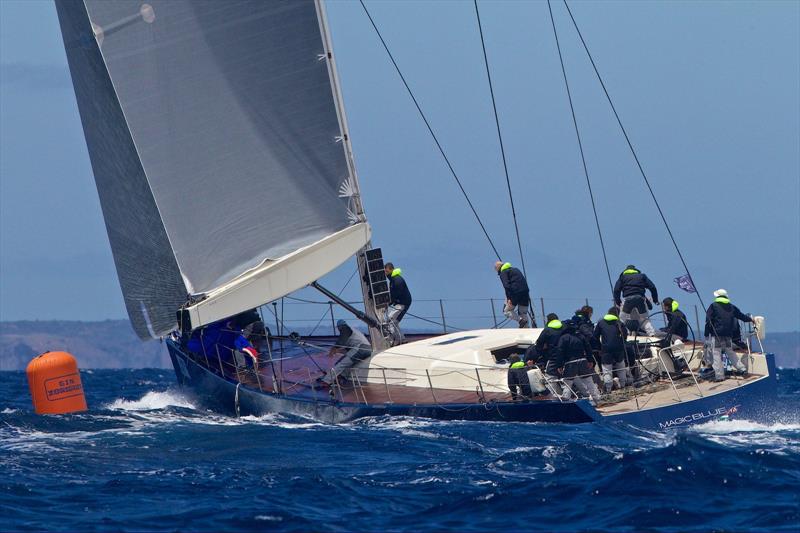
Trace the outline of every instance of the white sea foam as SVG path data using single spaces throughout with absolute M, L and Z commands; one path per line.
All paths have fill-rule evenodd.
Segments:
M 135 400 L 117 399 L 106 407 L 113 410 L 136 411 L 160 410 L 170 406 L 194 409 L 196 407 L 178 392 L 169 391 L 149 391 L 140 400 Z
M 18 412 L 18 409 L 8 408 L 4 408 L 1 412 L 0 410 L 0 414 L 12 414 Z
M 288 419 L 285 416 L 278 413 L 268 413 L 260 416 L 249 415 L 241 417 L 237 419 L 241 423 L 245 423 L 290 429 L 307 429 L 325 427 L 329 427 L 325 424 L 309 419 L 301 419 L 296 421 Z
M 447 438 L 442 435 L 429 431 L 423 431 L 422 428 L 428 428 L 435 425 L 435 421 L 418 419 L 410 417 L 380 417 L 378 418 L 370 418 L 350 423 L 355 427 L 365 427 L 369 429 L 385 431 L 385 430 L 394 431 L 406 436 L 420 437 L 431 439 Z
M 528 447 L 522 446 L 524 447 L 516 447 L 509 450 L 505 453 L 513 453 L 511 454 L 520 453 L 524 453 L 538 451 L 539 448 L 535 447 Z
M 254 517 L 255 520 L 262 521 L 275 522 L 279 522 L 283 520 L 283 518 L 279 516 L 265 515 L 258 515 Z
M 765 424 L 744 420 L 731 419 L 733 420 L 715 420 L 689 427 L 689 431 L 706 434 L 727 434 L 747 432 L 783 432 L 800 431 L 800 424 L 794 423 L 787 423 Z
M 743 420 L 716 420 L 688 428 L 692 432 L 698 434 L 712 442 L 728 447 L 753 449 L 757 453 L 771 453 L 779 455 L 795 454 L 800 453 L 800 439 L 797 434 L 800 430 L 800 424 L 790 423 L 765 424 Z
M 427 476 L 425 477 L 412 480 L 407 484 L 415 485 L 419 484 L 438 483 L 444 483 L 446 484 L 451 482 L 450 480 L 434 476 Z

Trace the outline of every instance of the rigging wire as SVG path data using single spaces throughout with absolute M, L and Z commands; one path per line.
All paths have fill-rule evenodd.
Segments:
M 427 118 L 399 67 L 386 42 L 372 17 L 363 0 L 359 0 L 363 9 L 392 63 L 434 141 L 446 164 L 451 174 L 455 180 L 476 219 L 495 254 L 498 260 L 502 259 L 496 247 L 461 182 Z
M 314 334 L 330 311 L 332 314 L 332 307 L 329 307 L 325 312 L 320 318 L 308 336 L 312 336 Z M 340 296 L 348 286 L 354 277 L 358 273 L 358 269 L 353 271 L 353 272 L 337 295 Z M 333 314 L 330 318 L 333 319 Z
M 613 292 L 613 284 L 608 261 L 607 254 L 599 219 L 588 170 L 580 133 L 577 120 L 566 71 L 550 0 L 547 3 L 559 57 L 563 77 L 569 102 L 572 117 L 582 162 L 585 177 L 591 201 L 596 227 L 598 233 L 610 290 Z
M 685 260 L 668 223 L 651 185 L 625 128 L 623 125 L 602 77 L 590 52 L 587 44 L 580 30 L 569 6 L 566 0 L 563 0 L 567 11 L 584 48 L 607 99 L 628 146 L 657 209 L 682 264 L 696 292 L 695 292 L 703 308 L 706 308 L 701 295 L 694 282 L 693 278 Z M 550 4 L 550 0 L 548 0 L 548 8 Z
M 519 252 L 523 273 L 527 280 L 527 274 L 524 257 L 522 249 L 520 234 L 510 180 L 507 162 L 496 103 L 485 43 L 477 0 L 473 0 L 477 21 L 483 54 L 484 62 L 490 93 L 499 143 L 506 182 Z

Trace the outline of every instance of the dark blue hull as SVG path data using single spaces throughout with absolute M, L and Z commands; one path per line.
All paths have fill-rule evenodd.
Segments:
M 766 354 L 768 375 L 742 386 L 711 396 L 689 400 L 661 407 L 636 411 L 623 414 L 601 417 L 607 421 L 616 421 L 644 428 L 662 430 L 721 419 L 744 419 L 757 422 L 772 423 L 780 420 L 783 415 L 777 402 L 777 384 L 775 359 L 773 354 Z
M 363 417 L 388 415 L 418 417 L 447 420 L 586 423 L 594 421 L 590 413 L 592 408 L 588 401 L 564 402 L 557 400 L 541 400 L 533 402 L 502 402 L 449 404 L 415 404 L 393 403 L 370 404 L 320 400 L 307 397 L 263 392 L 242 386 L 237 387 L 237 382 L 210 371 L 190 358 L 174 343 L 168 340 L 167 344 L 179 384 L 190 392 L 195 400 L 205 407 L 227 414 L 238 415 L 261 415 L 273 412 L 287 413 L 311 418 L 330 423 L 344 422 Z
M 510 402 L 423 404 L 390 403 L 372 404 L 323 400 L 301 396 L 264 392 L 243 386 L 204 367 L 185 354 L 176 343 L 168 340 L 167 344 L 179 384 L 190 392 L 194 399 L 203 406 L 222 413 L 243 416 L 280 412 L 312 418 L 326 423 L 340 423 L 364 417 L 389 415 L 419 417 L 443 420 L 460 420 L 506 422 L 585 423 L 592 422 L 621 422 L 648 429 L 664 429 L 703 422 L 725 416 L 761 420 L 774 409 L 775 391 L 774 357 L 768 354 L 769 376 L 737 389 L 716 395 L 657 408 L 610 416 L 601 415 L 587 400 L 563 402 L 556 399 L 527 402 Z

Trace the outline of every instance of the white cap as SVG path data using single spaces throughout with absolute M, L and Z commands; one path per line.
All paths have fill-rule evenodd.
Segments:
M 724 289 L 719 289 L 713 292 L 714 297 L 727 297 L 728 295 L 727 291 Z

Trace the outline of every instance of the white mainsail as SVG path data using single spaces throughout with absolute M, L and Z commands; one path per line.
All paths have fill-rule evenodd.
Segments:
M 176 311 L 186 306 L 193 328 L 283 296 L 314 281 L 347 260 L 368 242 L 371 234 L 361 208 L 322 9 L 315 0 L 148 0 L 58 0 L 56 5 L 87 144 L 120 282 L 133 327 L 142 338 L 164 335 L 176 326 Z

